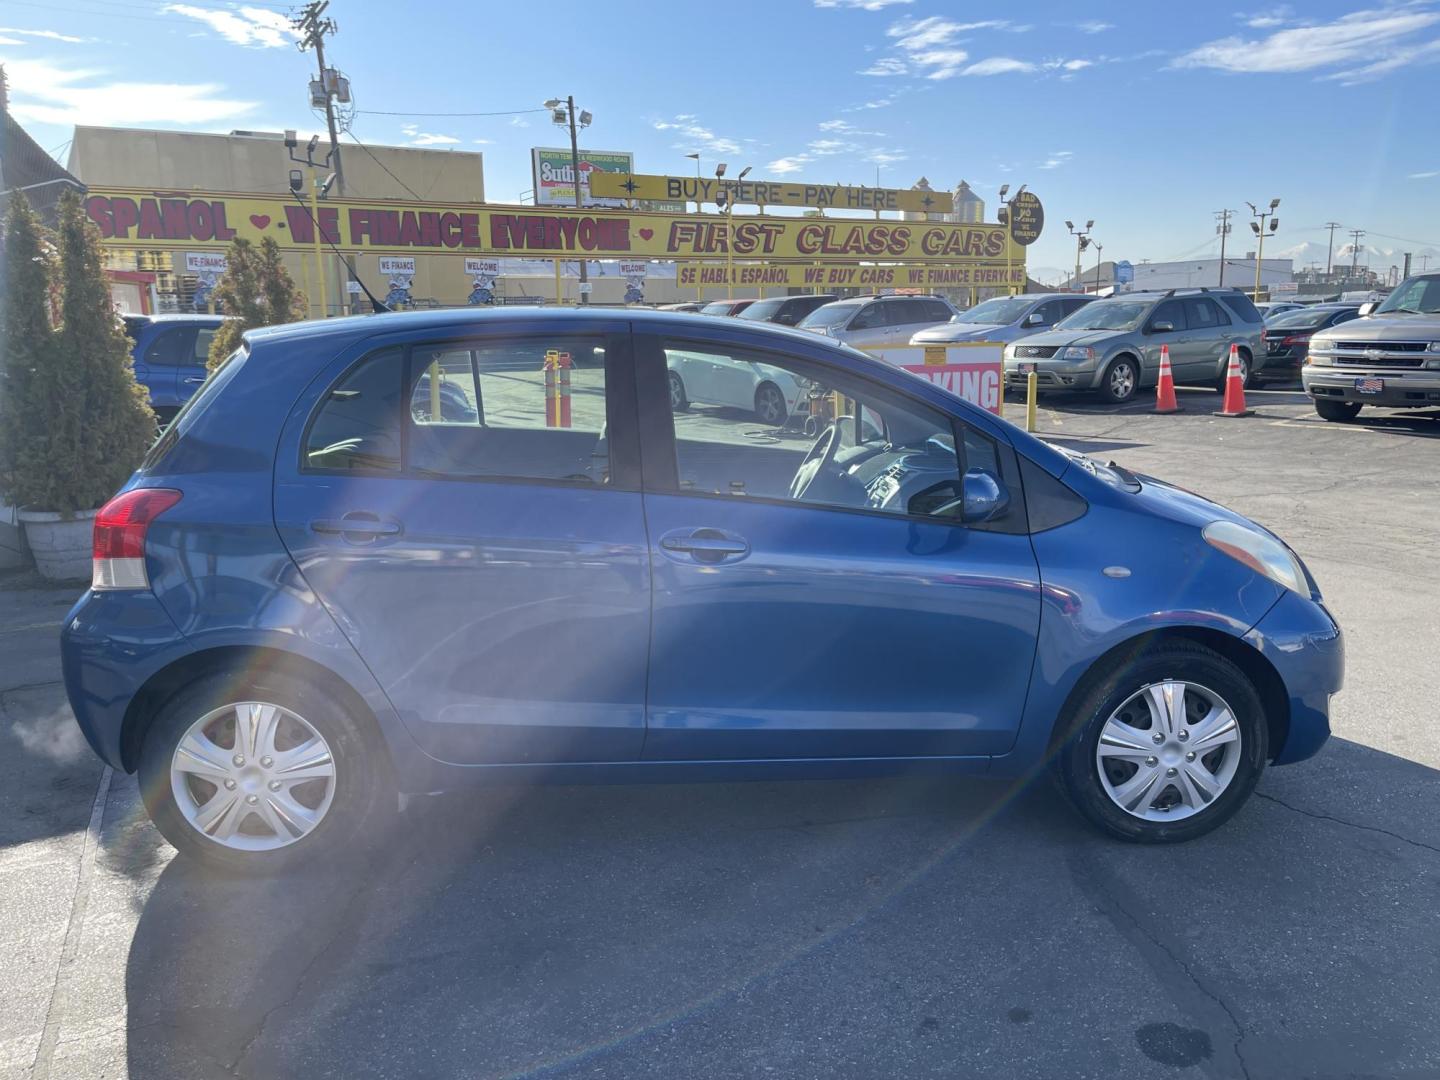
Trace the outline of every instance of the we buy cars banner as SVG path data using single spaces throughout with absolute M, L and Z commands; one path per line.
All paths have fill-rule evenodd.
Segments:
M 1008 242 L 1014 269 L 1024 267 L 1023 249 L 1009 241 L 1003 226 L 862 219 L 678 215 L 609 210 L 568 211 L 488 204 L 424 204 L 385 200 L 326 199 L 312 222 L 309 206 L 277 195 L 212 193 L 157 194 L 153 190 L 92 188 L 85 204 L 106 245 L 148 249 L 224 247 L 238 236 L 257 242 L 268 237 L 284 248 L 310 248 L 318 226 L 323 240 L 346 250 L 401 255 L 457 253 L 520 257 L 724 259 L 733 242 L 733 257 L 818 264 L 872 260 L 964 266 L 1005 260 Z

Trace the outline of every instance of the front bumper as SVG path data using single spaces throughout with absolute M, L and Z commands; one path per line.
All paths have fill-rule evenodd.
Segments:
M 1303 389 L 1311 398 L 1349 401 L 1361 404 L 1397 408 L 1413 408 L 1440 406 L 1440 371 L 1421 369 L 1398 370 L 1377 368 L 1371 369 L 1348 366 L 1322 366 L 1310 364 L 1300 369 Z M 1383 380 L 1383 389 L 1378 392 L 1362 392 L 1357 389 L 1357 379 L 1374 378 Z
M 1061 360 L 1056 358 L 1040 359 L 1008 359 L 1003 360 L 1005 389 L 1025 389 L 1027 377 L 1020 367 L 1033 365 L 1036 373 L 1038 388 L 1044 390 L 1090 390 L 1097 386 L 1103 366 L 1098 360 Z
M 1288 723 L 1283 741 L 1271 748 L 1272 764 L 1289 764 L 1309 758 L 1319 751 L 1330 735 L 1329 698 L 1343 687 L 1344 647 L 1342 631 L 1322 603 L 1287 591 L 1267 614 L 1244 638 L 1272 664 L 1283 682 L 1289 707 Z

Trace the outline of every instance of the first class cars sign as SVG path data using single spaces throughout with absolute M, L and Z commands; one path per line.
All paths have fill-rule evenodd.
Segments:
M 770 261 L 849 262 L 878 259 L 909 263 L 941 262 L 953 264 L 1005 260 L 1008 236 L 999 224 L 959 224 L 860 219 L 671 215 L 609 210 L 563 211 L 532 207 L 330 199 L 320 205 L 317 218 L 323 240 L 346 250 L 402 255 L 451 253 L 525 257 L 580 256 L 599 258 L 724 259 L 733 237 L 733 256 Z M 223 247 L 239 236 L 255 242 L 271 237 L 283 248 L 311 248 L 315 239 L 309 208 L 276 196 L 199 193 L 158 194 L 152 190 L 91 188 L 85 206 L 107 245 L 147 249 Z M 1010 242 L 1012 260 L 1023 261 L 1023 250 Z

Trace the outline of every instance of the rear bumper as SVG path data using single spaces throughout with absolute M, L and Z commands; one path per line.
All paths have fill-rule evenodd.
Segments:
M 1307 365 L 1302 370 L 1302 384 L 1306 393 L 1313 398 L 1348 401 L 1366 405 L 1401 408 L 1440 406 L 1440 370 L 1367 370 L 1362 368 Z M 1363 393 L 1356 389 L 1356 379 L 1377 378 L 1383 380 L 1384 389 L 1377 393 Z
M 1271 748 L 1273 765 L 1297 762 L 1315 755 L 1330 735 L 1329 698 L 1343 687 L 1344 649 L 1342 630 L 1322 604 L 1288 591 L 1244 639 L 1266 657 L 1282 678 L 1289 704 L 1289 724 L 1283 743 Z

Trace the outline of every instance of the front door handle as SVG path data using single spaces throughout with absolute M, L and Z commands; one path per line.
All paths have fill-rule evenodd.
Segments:
M 352 543 L 366 543 L 382 537 L 399 536 L 403 530 L 398 522 L 382 519 L 377 515 L 364 511 L 352 511 L 337 519 L 320 519 L 311 521 L 310 527 L 315 533 L 325 535 L 337 535 Z
M 187 384 L 202 384 L 206 381 L 206 377 L 185 377 L 183 381 Z
M 750 552 L 749 544 L 742 538 L 718 529 L 703 528 L 683 529 L 665 534 L 659 542 L 663 551 L 677 555 L 688 555 L 696 561 L 711 564 L 737 560 Z

